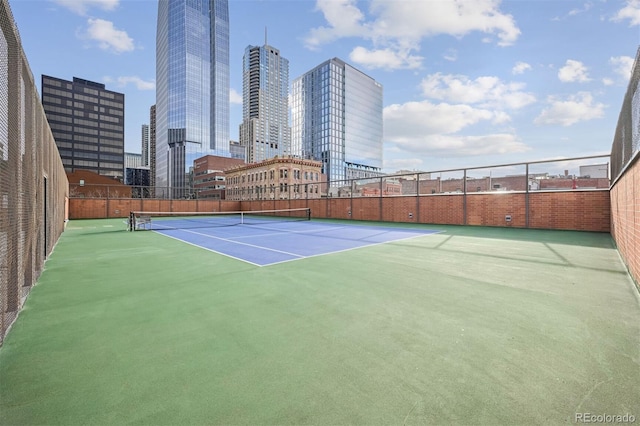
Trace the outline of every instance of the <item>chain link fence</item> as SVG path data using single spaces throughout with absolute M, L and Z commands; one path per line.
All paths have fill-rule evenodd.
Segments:
M 67 178 L 43 109 L 33 77 L 21 45 L 19 34 L 7 0 L 0 0 L 0 258 L 0 344 L 17 316 L 29 292 L 41 273 L 45 260 L 63 231 L 66 217 L 68 188 Z
M 639 64 L 640 56 L 640 47 L 636 54 L 636 58 L 633 66 L 628 87 L 623 102 L 612 146 L 611 157 L 611 161 L 612 181 L 615 182 L 637 156 L 640 149 L 640 90 L 638 90 L 638 83 L 640 79 L 640 68 Z

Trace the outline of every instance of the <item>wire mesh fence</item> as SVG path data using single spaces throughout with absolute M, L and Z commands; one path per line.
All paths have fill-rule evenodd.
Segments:
M 628 87 L 623 102 L 617 125 L 611 152 L 611 171 L 613 182 L 625 171 L 627 166 L 637 157 L 640 150 L 640 90 L 638 90 L 638 83 L 640 79 L 640 47 L 637 52 Z
M 19 312 L 27 295 L 43 269 L 44 262 L 63 230 L 66 217 L 66 203 L 68 191 L 67 178 L 41 104 L 34 80 L 22 48 L 19 35 L 7 0 L 0 0 L 0 98 L 0 344 Z

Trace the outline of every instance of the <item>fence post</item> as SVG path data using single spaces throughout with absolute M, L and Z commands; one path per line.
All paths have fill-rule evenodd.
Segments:
M 526 180 L 525 185 L 525 227 L 529 229 L 529 163 L 525 163 L 525 176 Z
M 419 192 L 420 174 L 416 172 L 416 221 L 417 223 L 421 223 L 420 218 L 420 201 Z
M 463 225 L 467 225 L 468 220 L 467 219 L 467 190 L 466 186 L 467 182 L 467 169 L 464 169 L 463 176 Z

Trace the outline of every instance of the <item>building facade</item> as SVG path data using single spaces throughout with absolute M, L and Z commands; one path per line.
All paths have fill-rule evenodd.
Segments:
M 238 166 L 225 170 L 226 180 L 226 199 L 237 201 L 252 200 L 298 199 L 308 199 L 319 198 L 326 194 L 326 176 L 321 173 L 322 163 L 317 161 L 290 157 L 275 157 L 258 163 L 252 163 Z
M 154 105 L 150 107 L 149 141 L 149 170 L 149 177 L 150 185 L 155 187 L 156 185 L 156 122 L 156 106 Z
M 237 159 L 241 159 L 244 162 L 246 162 L 247 155 L 246 152 L 247 151 L 246 147 L 241 145 L 238 141 L 230 140 L 230 150 L 231 158 Z
M 149 158 L 150 153 L 149 152 L 149 125 L 143 124 L 141 127 L 141 144 L 142 166 L 149 166 L 150 163 Z
M 107 90 L 103 84 L 75 77 L 70 81 L 45 75 L 42 75 L 42 104 L 66 171 L 89 170 L 102 175 L 122 180 L 124 167 L 124 94 Z
M 196 198 L 204 198 L 225 199 L 226 179 L 225 170 L 236 166 L 245 165 L 244 161 L 240 159 L 231 158 L 212 155 L 208 155 L 195 160 L 193 166 L 193 185 Z
M 289 94 L 289 61 L 281 56 L 279 50 L 266 44 L 262 46 L 247 46 L 243 58 L 243 121 L 240 126 L 239 133 L 240 144 L 246 148 L 246 163 L 255 163 L 278 156 L 289 155 L 291 136 L 289 124 L 288 98 Z
M 381 176 L 383 153 L 383 89 L 381 84 L 338 58 L 333 58 L 321 64 L 293 81 L 291 97 L 292 137 L 291 155 L 322 161 L 322 169 L 331 186 L 341 185 L 337 181 Z
M 208 154 L 229 153 L 230 90 L 229 69 L 229 16 L 227 0 L 166 0 L 158 2 L 158 11 L 156 45 L 156 161 L 155 176 L 157 191 L 161 187 L 177 188 L 172 196 L 184 196 L 180 192 L 188 186 L 188 170 L 195 159 Z
M 127 168 L 138 168 L 142 166 L 143 166 L 143 158 L 142 154 L 125 152 L 124 157 L 124 167 Z

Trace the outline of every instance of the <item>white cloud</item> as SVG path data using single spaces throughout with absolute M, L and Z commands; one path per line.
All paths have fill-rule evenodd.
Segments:
M 360 36 L 367 31 L 362 23 L 364 16 L 356 5 L 356 0 L 317 0 L 316 7 L 316 11 L 322 12 L 330 27 L 320 27 L 311 29 L 309 35 L 306 40 L 307 47 L 314 49 L 320 45 L 328 43 L 344 37 L 349 37 Z
M 616 14 L 610 19 L 617 22 L 629 19 L 629 25 L 632 26 L 636 25 L 640 25 L 640 0 L 626 0 L 626 6 L 619 10 Z
M 562 69 L 561 67 L 558 73 L 558 78 L 563 82 L 587 82 L 591 80 L 588 76 L 587 68 L 582 62 L 574 60 L 568 59 Z
M 544 109 L 538 117 L 533 122 L 538 125 L 556 125 L 569 126 L 577 123 L 603 117 L 604 113 L 605 105 L 601 103 L 594 102 L 592 95 L 588 92 L 580 92 L 576 94 L 569 96 L 565 101 L 553 96 L 548 98 L 549 107 Z
M 444 59 L 448 61 L 452 62 L 456 61 L 458 57 L 458 53 L 457 50 L 453 49 L 449 49 L 443 56 Z
M 582 8 L 579 8 L 573 9 L 567 14 L 570 16 L 574 16 L 585 12 L 591 9 L 593 5 L 591 2 L 588 2 L 584 4 Z
M 472 32 L 479 32 L 490 35 L 498 45 L 505 46 L 513 44 L 521 33 L 512 16 L 499 11 L 500 0 L 477 0 L 466 2 L 455 0 L 441 0 L 436 2 L 372 0 L 368 2 L 370 19 L 359 9 L 357 0 L 316 0 L 316 10 L 322 12 L 328 25 L 311 29 L 305 40 L 306 47 L 316 50 L 319 46 L 347 37 L 354 37 L 371 41 L 373 48 L 361 52 L 359 57 L 366 61 L 363 65 L 371 64 L 383 68 L 413 68 L 417 66 L 414 61 L 423 59 L 410 53 L 418 49 L 423 38 L 444 34 L 456 37 L 462 37 Z M 372 57 L 372 52 L 378 53 L 382 52 L 392 61 L 382 66 L 380 57 Z M 389 50 L 397 52 L 390 55 Z
M 413 157 L 415 158 L 391 159 L 385 159 L 383 168 L 388 170 L 403 171 L 420 170 L 423 164 L 423 160 Z
M 405 140 L 397 143 L 400 149 L 414 154 L 439 157 L 455 157 L 489 155 L 500 155 L 530 151 L 530 148 L 519 140 L 516 135 L 505 133 L 497 133 L 477 136 L 447 135 L 427 135 L 418 139 Z
M 602 81 L 603 85 L 608 86 L 610 86 L 614 84 L 614 81 L 612 79 L 608 78 L 603 78 Z
M 392 70 L 395 69 L 411 69 L 420 68 L 422 57 L 410 55 L 408 52 L 399 52 L 388 48 L 375 50 L 369 50 L 363 47 L 355 47 L 350 55 L 350 60 L 371 69 L 375 69 L 379 68 Z
M 114 80 L 109 77 L 105 77 L 105 82 L 114 82 L 120 87 L 124 87 L 130 84 L 135 85 L 138 90 L 155 90 L 155 80 L 146 81 L 139 77 L 135 76 L 122 76 L 118 77 Z
M 133 41 L 124 30 L 120 30 L 115 28 L 112 22 L 100 19 L 87 19 L 88 26 L 84 36 L 92 40 L 97 41 L 100 48 L 105 50 L 109 50 L 118 53 L 133 51 L 135 47 Z
M 490 110 L 479 109 L 466 105 L 453 105 L 445 103 L 435 104 L 428 101 L 420 102 L 409 102 L 401 105 L 394 104 L 384 108 L 384 120 L 385 137 L 390 137 L 397 140 L 398 135 L 405 134 L 408 126 L 420 134 L 455 133 L 470 125 L 475 124 L 483 120 L 491 120 L 495 116 Z
M 523 74 L 526 70 L 531 70 L 531 66 L 527 63 L 523 62 L 517 62 L 513 68 L 512 69 L 512 74 L 516 75 L 519 74 Z
M 234 89 L 230 89 L 230 103 L 233 104 L 238 104 L 242 105 L 243 99 L 242 95 L 239 93 Z
M 107 11 L 114 10 L 119 4 L 119 0 L 51 0 L 55 3 L 68 9 L 74 13 L 78 14 L 83 16 L 87 14 L 89 8 L 94 7 Z
M 614 73 L 621 77 L 622 81 L 626 83 L 630 80 L 631 76 L 632 69 L 634 64 L 634 58 L 627 56 L 620 56 L 616 57 L 611 57 L 609 62 L 613 69 Z
M 470 126 L 482 122 L 489 122 L 495 120 L 500 114 L 489 110 L 474 108 L 468 105 L 434 104 L 428 101 L 389 105 L 384 110 L 384 118 L 385 140 L 394 144 L 402 150 L 417 154 L 457 156 L 491 154 L 500 154 L 525 151 L 529 148 L 518 140 L 515 135 L 503 133 L 467 136 L 455 134 Z
M 524 84 L 520 83 L 504 83 L 498 77 L 484 76 L 472 80 L 462 75 L 444 75 L 437 73 L 429 76 L 422 80 L 421 85 L 423 93 L 426 97 L 455 103 L 476 104 L 485 107 L 519 109 L 536 101 L 534 94 L 523 92 Z

